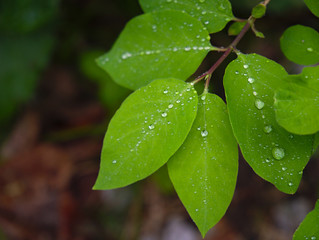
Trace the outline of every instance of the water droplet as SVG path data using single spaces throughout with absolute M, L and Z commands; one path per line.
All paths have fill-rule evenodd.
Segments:
M 206 95 L 204 95 L 201 97 L 201 101 L 202 99 L 203 101 L 206 99 Z
M 185 47 L 184 50 L 186 51 L 190 51 L 191 49 L 191 47 Z
M 290 187 L 294 185 L 292 184 L 294 183 L 290 182 L 288 184 Z
M 203 130 L 201 133 L 202 138 L 203 137 L 206 137 L 208 135 L 208 131 L 207 130 Z
M 204 24 L 207 25 L 209 24 L 209 21 L 205 21 Z
M 160 115 L 163 117 L 167 117 L 167 113 L 165 112 L 164 112 Z
M 285 171 L 288 169 L 286 167 L 282 167 L 282 170 Z
M 115 164 L 118 162 L 115 160 L 113 160 L 112 163 Z
M 272 131 L 272 126 L 270 125 L 266 125 L 268 126 L 265 126 L 263 130 L 264 130 L 264 132 L 268 134 L 269 133 Z
M 156 127 L 152 124 L 150 126 L 149 124 L 149 129 L 152 130 Z
M 207 12 L 206 11 L 202 11 L 202 13 L 204 16 Z
M 239 71 L 235 71 L 235 74 L 238 75 L 239 73 Z
M 316 240 L 316 238 L 317 237 L 313 236 L 312 235 L 311 240 Z
M 270 162 L 270 159 L 266 158 L 268 159 L 264 160 L 268 163 Z
M 263 109 L 264 105 L 265 105 L 264 102 L 259 99 L 257 99 L 256 98 L 255 103 L 256 108 L 260 110 Z
M 253 93 L 254 96 L 257 96 L 258 94 L 255 90 Z
M 310 47 L 308 48 L 307 49 L 308 52 L 313 52 L 313 48 Z
M 197 212 L 200 210 L 196 209 L 194 210 Z
M 132 56 L 132 54 L 128 52 L 123 54 L 122 54 L 121 58 L 124 60 Z
M 249 79 L 248 77 L 248 82 L 250 83 L 254 83 L 255 81 L 255 79 L 250 77 Z
M 276 147 L 274 149 L 273 147 L 272 153 L 273 157 L 277 160 L 281 160 L 283 157 L 284 159 L 285 153 L 284 149 Z
M 176 103 L 180 103 L 180 100 L 177 100 Z
M 168 90 L 164 90 L 164 92 L 162 93 L 167 94 L 168 92 Z
M 173 104 L 169 104 L 168 107 L 169 109 L 173 108 Z
M 246 64 L 242 66 L 245 68 L 246 70 L 249 66 Z

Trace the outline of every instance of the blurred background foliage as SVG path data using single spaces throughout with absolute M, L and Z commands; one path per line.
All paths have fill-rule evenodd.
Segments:
M 107 73 L 97 67 L 94 59 L 110 49 L 128 20 L 142 12 L 136 0 L 0 0 L 0 187 L 0 235 L 0 239 L 163 239 L 200 239 L 186 212 L 176 196 L 168 177 L 165 166 L 148 179 L 123 189 L 100 192 L 90 190 L 97 175 L 101 145 L 108 122 L 130 91 L 115 84 Z M 290 199 L 256 176 L 241 158 L 238 186 L 228 214 L 206 239 L 290 239 L 295 227 L 310 209 L 318 193 L 319 180 L 315 177 L 319 167 L 317 163 L 310 162 L 311 166 L 306 169 L 301 191 L 294 198 Z M 279 62 L 291 73 L 300 72 L 302 67 L 294 64 L 285 59 L 279 48 L 279 39 L 285 28 L 296 23 L 307 25 L 318 29 L 318 21 L 305 6 L 302 0 L 272 0 L 265 18 L 257 21 L 257 28 L 265 34 L 266 39 L 257 39 L 252 33 L 248 34 L 238 46 L 243 53 L 256 52 Z M 261 0 L 230 0 L 235 16 L 242 18 L 249 17 L 251 9 Z M 223 97 L 222 79 L 224 71 L 222 66 L 214 75 L 211 90 Z M 212 43 L 217 46 L 227 46 L 233 39 L 227 36 L 228 25 L 225 30 L 212 36 Z M 196 74 L 204 73 L 220 55 L 214 52 L 208 55 Z M 226 60 L 224 66 L 235 57 Z

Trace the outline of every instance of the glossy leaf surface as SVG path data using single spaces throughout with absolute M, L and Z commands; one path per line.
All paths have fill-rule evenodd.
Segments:
M 240 54 L 237 59 L 230 63 L 227 68 L 224 78 L 224 84 L 226 93 L 228 109 L 233 130 L 245 159 L 259 176 L 272 183 L 280 190 L 286 193 L 294 193 L 297 189 L 302 175 L 302 171 L 309 160 L 313 146 L 313 136 L 304 136 L 294 135 L 288 132 L 278 124 L 275 118 L 275 113 L 273 105 L 274 91 L 286 85 L 282 79 L 287 76 L 286 71 L 278 64 L 266 58 L 256 54 L 250 54 L 248 55 Z
M 146 14 L 136 17 L 129 22 L 117 40 L 110 52 L 104 55 L 97 60 L 100 67 L 109 73 L 114 80 L 118 84 L 133 90 L 146 85 L 155 79 L 172 77 L 185 80 L 194 73 L 209 51 L 213 49 L 210 43 L 210 38 L 208 32 L 199 21 L 187 14 L 182 12 L 170 10 L 165 10 Z
M 203 235 L 220 220 L 225 213 L 232 198 L 236 184 L 238 167 L 238 151 L 237 144 L 232 132 L 225 103 L 217 96 L 211 94 L 205 93 L 199 98 L 198 113 L 191 130 L 186 140 L 181 147 L 173 156 L 168 163 L 169 174 L 173 184 L 183 204 Z
M 197 107 L 197 93 L 191 85 L 180 80 L 172 79 L 165 79 L 163 80 L 156 80 L 145 87 L 139 89 L 129 96 L 123 103 L 110 122 L 104 141 L 102 150 L 100 172 L 96 183 L 93 189 L 111 189 L 125 186 L 147 177 L 161 167 L 174 154 L 184 141 L 191 127 L 196 115 Z
M 210 33 L 214 33 L 219 31 L 223 29 L 228 22 L 234 19 L 230 2 L 227 0 L 155 0 L 151 1 L 147 0 L 139 0 L 140 4 L 145 12 L 164 9 L 172 9 L 182 11 L 184 11 L 197 19 L 203 23 Z
M 289 27 L 284 33 L 280 40 L 281 49 L 287 58 L 292 61 L 298 64 L 305 65 L 310 65 L 315 64 L 319 62 L 319 33 L 312 28 L 300 25 L 294 25 L 296 26 Z
M 319 131 L 319 66 L 313 67 L 304 68 L 302 73 L 299 75 L 292 75 L 286 78 L 288 85 L 284 88 L 280 88 L 275 95 L 275 100 L 276 118 L 280 125 L 290 132 L 297 134 L 313 134 Z
M 314 210 L 309 213 L 300 225 L 296 231 L 293 237 L 293 240 L 315 240 L 319 239 L 319 201 L 317 201 L 316 205 Z

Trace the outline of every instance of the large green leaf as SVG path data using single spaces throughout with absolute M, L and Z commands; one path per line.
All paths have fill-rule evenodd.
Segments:
M 305 136 L 293 135 L 277 124 L 273 103 L 274 93 L 276 89 L 285 86 L 285 81 L 281 80 L 288 75 L 285 70 L 278 64 L 266 58 L 256 54 L 248 54 L 250 55 L 239 54 L 238 58 L 228 65 L 224 78 L 224 83 L 226 94 L 230 118 L 234 133 L 240 146 L 243 156 L 257 174 L 266 180 L 272 183 L 280 190 L 287 193 L 294 193 L 297 189 L 302 175 L 302 171 L 309 160 L 312 151 L 313 143 L 313 136 Z
M 300 225 L 296 231 L 293 237 L 293 240 L 318 240 L 319 238 L 319 201 L 317 201 L 316 205 L 314 210 L 309 213 Z
M 163 11 L 145 14 L 132 19 L 126 26 L 111 50 L 111 51 L 99 58 L 98 61 L 99 66 L 106 70 L 117 83 L 133 90 L 145 85 L 155 79 L 173 77 L 184 80 L 194 73 L 208 52 L 213 49 L 209 41 L 210 37 L 207 31 L 199 21 L 185 13 L 177 11 L 166 10 Z
M 299 75 L 292 75 L 286 78 L 288 85 L 276 91 L 275 98 L 276 119 L 280 125 L 290 132 L 297 134 L 312 134 L 319 131 L 319 66 L 313 67 L 304 68 L 302 73 Z
M 313 14 L 317 16 L 318 18 L 319 16 L 319 1 L 317 0 L 304 0 L 306 4 Z
M 199 100 L 198 113 L 191 130 L 186 140 L 181 147 L 168 162 L 169 175 L 178 194 L 185 207 L 203 235 L 220 220 L 225 213 L 231 201 L 236 184 L 238 167 L 238 151 L 237 144 L 232 132 L 225 103 L 216 95 L 204 93 Z
M 164 9 L 172 9 L 176 10 L 183 11 L 200 20 L 210 33 L 214 33 L 219 31 L 223 29 L 228 22 L 234 19 L 230 2 L 227 0 L 155 0 L 151 1 L 147 0 L 139 0 L 140 4 L 145 12 Z
M 310 65 L 315 64 L 319 62 L 319 33 L 312 28 L 300 25 L 294 25 L 296 26 L 289 27 L 284 33 L 280 40 L 281 49 L 287 58 L 292 61 L 299 64 L 304 65 Z
M 104 141 L 102 151 L 100 172 L 96 183 L 93 189 L 111 189 L 125 186 L 148 176 L 161 167 L 174 154 L 184 141 L 191 127 L 196 115 L 197 109 L 197 94 L 192 85 L 172 78 L 168 79 L 156 80 L 145 87 L 141 88 L 132 94 L 125 100 L 120 108 L 116 113 L 110 123 Z

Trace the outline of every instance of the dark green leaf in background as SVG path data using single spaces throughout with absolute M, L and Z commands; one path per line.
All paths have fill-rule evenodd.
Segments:
M 306 4 L 312 13 L 318 17 L 319 17 L 319 1 L 317 0 L 304 0 Z
M 278 64 L 266 58 L 256 54 L 250 54 L 248 55 L 240 54 L 237 59 L 230 63 L 225 71 L 224 82 L 230 118 L 234 133 L 240 146 L 243 155 L 246 160 L 258 175 L 275 185 L 278 189 L 286 193 L 293 193 L 297 190 L 302 174 L 304 168 L 308 162 L 313 149 L 313 136 L 305 136 L 293 135 L 277 124 L 273 103 L 274 93 L 278 88 L 286 86 L 283 80 L 287 75 L 286 71 Z
M 185 207 L 203 235 L 220 220 L 225 213 L 231 201 L 236 184 L 238 167 L 238 151 L 237 144 L 232 132 L 225 103 L 217 96 L 212 94 L 205 93 L 199 98 L 198 113 L 191 130 L 186 140 L 181 147 L 168 162 L 169 175 L 178 194 Z
M 227 0 L 151 0 L 153 1 L 145 0 L 139 0 L 140 3 L 144 11 L 147 12 L 164 9 L 171 9 L 175 10 L 184 11 L 202 22 L 205 27 L 207 28 L 210 33 L 214 33 L 219 31 L 223 29 L 228 22 L 234 19 L 230 2 Z
M 297 134 L 313 134 L 319 131 L 319 66 L 313 67 L 304 68 L 302 73 L 299 75 L 292 75 L 286 78 L 287 86 L 276 91 L 275 98 L 276 119 L 280 125 L 290 132 Z
M 319 238 L 319 201 L 317 201 L 316 205 L 314 210 L 309 213 L 300 225 L 296 231 L 293 237 L 293 240 L 318 240 Z
M 144 87 L 131 94 L 123 103 L 110 122 L 104 141 L 101 157 L 101 163 L 99 175 L 96 183 L 93 189 L 109 189 L 122 187 L 142 179 L 150 175 L 166 163 L 170 157 L 174 154 L 184 141 L 191 127 L 196 115 L 197 109 L 197 93 L 191 84 L 171 78 L 171 79 L 156 80 Z
M 294 25 L 296 26 L 289 27 L 284 33 L 280 40 L 281 49 L 287 58 L 292 61 L 298 64 L 305 65 L 310 65 L 315 64 L 319 62 L 319 33 L 312 28 L 300 25 Z
M 17 37 L 10 37 L 0 36 L 0 55 L 1 59 L 0 70 L 0 123 L 6 122 L 11 116 L 20 104 L 30 99 L 36 86 L 39 75 L 48 61 L 53 44 L 52 34 L 48 33 L 39 33 L 37 34 L 28 35 Z
M 109 52 L 98 59 L 99 66 L 106 70 L 117 83 L 123 86 L 133 90 L 146 85 L 155 79 L 162 78 L 173 77 L 184 80 L 194 73 L 209 51 L 214 49 L 210 44 L 208 32 L 199 21 L 187 14 L 177 11 L 167 10 L 163 11 L 150 13 L 139 16 L 133 19 L 128 23 L 116 42 L 110 52 Z

